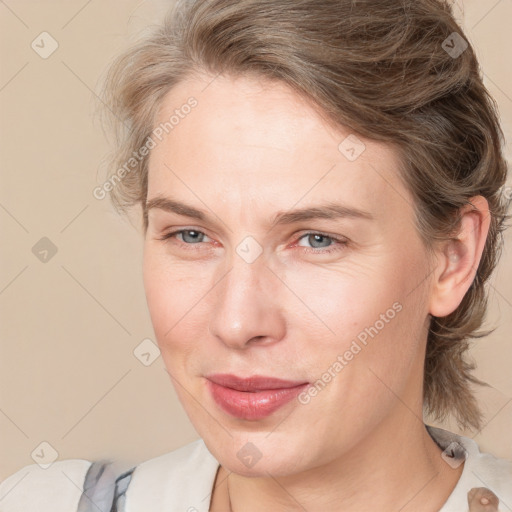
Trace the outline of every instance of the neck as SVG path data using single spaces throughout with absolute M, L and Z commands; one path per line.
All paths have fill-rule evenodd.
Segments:
M 415 512 L 433 512 L 439 510 L 451 493 L 462 473 L 463 465 L 453 469 L 441 459 L 441 451 L 427 432 L 423 423 L 407 409 L 393 421 L 382 422 L 372 433 L 371 438 L 366 438 L 341 458 L 333 460 L 328 464 L 284 477 L 246 477 L 233 473 L 228 476 L 229 493 L 227 497 L 233 512 L 255 512 L 269 509 L 274 512 L 314 510 L 354 512 L 364 510 Z

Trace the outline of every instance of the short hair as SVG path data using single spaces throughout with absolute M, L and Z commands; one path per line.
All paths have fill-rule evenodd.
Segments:
M 448 2 L 436 0 L 180 0 L 161 25 L 116 59 L 106 76 L 104 99 L 111 112 L 117 138 L 111 167 L 118 170 L 151 136 L 162 99 L 174 86 L 195 74 L 250 76 L 283 82 L 311 103 L 326 120 L 353 133 L 394 146 L 401 161 L 399 175 L 414 198 L 415 221 L 429 255 L 436 242 L 454 237 L 460 225 L 460 211 L 474 195 L 483 195 L 489 203 L 490 228 L 476 276 L 458 308 L 446 317 L 430 317 L 425 360 L 423 390 L 424 413 L 442 421 L 451 413 L 461 428 L 481 429 L 483 418 L 472 389 L 472 384 L 486 385 L 472 374 L 476 364 L 468 359 L 469 339 L 482 337 L 493 331 L 481 331 L 487 306 L 485 284 L 499 260 L 508 205 L 503 192 L 507 171 L 502 149 L 503 139 L 495 103 L 484 86 L 477 59 L 470 43 L 465 39 Z M 145 231 L 149 156 L 143 156 L 109 193 L 117 210 L 123 212 L 137 204 L 142 206 Z

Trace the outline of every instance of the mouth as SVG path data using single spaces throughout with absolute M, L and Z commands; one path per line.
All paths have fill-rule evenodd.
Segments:
M 223 411 L 236 418 L 247 420 L 257 420 L 267 417 L 291 401 L 308 386 L 310 382 L 285 380 L 272 377 L 260 376 L 254 376 L 243 378 L 228 374 L 214 374 L 206 377 L 208 388 L 214 401 Z

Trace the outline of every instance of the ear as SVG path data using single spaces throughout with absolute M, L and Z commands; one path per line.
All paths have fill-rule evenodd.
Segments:
M 429 313 L 436 317 L 443 317 L 449 315 L 458 307 L 473 281 L 480 261 L 489 229 L 491 217 L 486 199 L 481 196 L 476 196 L 468 200 L 471 204 L 461 208 L 461 218 L 460 229 L 455 238 L 441 242 L 435 251 L 435 259 L 437 263 L 430 301 Z

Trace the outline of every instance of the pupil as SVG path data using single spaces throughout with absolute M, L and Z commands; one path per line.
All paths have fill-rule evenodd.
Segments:
M 191 230 L 186 230 L 184 234 L 185 237 L 189 235 L 192 240 L 192 241 L 196 241 L 198 236 L 199 236 L 199 233 L 195 231 Z
M 322 239 L 326 239 L 327 237 L 317 234 L 312 235 L 314 238 L 315 242 L 320 242 L 321 244 Z M 314 245 L 313 243 L 312 245 Z

